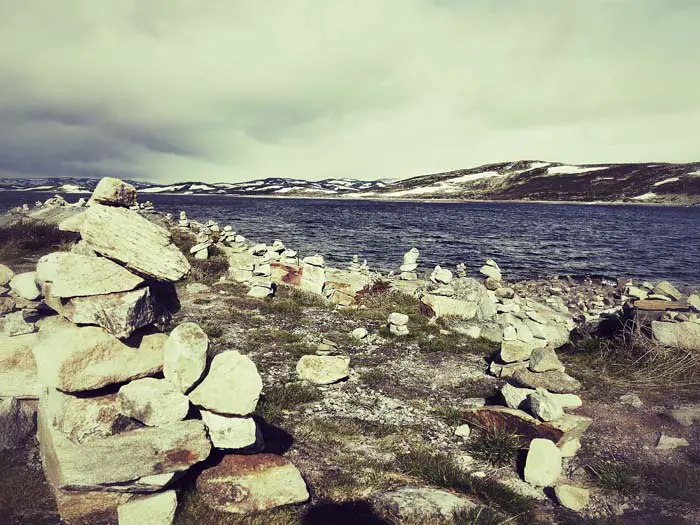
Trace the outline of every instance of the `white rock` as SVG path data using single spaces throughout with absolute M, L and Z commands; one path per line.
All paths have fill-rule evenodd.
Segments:
M 24 314 L 21 310 L 16 312 L 7 314 L 5 318 L 4 332 L 7 336 L 12 337 L 20 336 L 30 334 L 36 332 L 36 324 L 27 322 L 24 318 Z
M 528 327 L 524 324 L 519 324 L 521 325 L 516 326 L 517 339 L 524 342 L 528 343 L 533 341 L 534 337 L 532 333 Z
M 317 255 L 311 256 L 306 257 L 301 260 L 305 264 L 318 267 L 323 267 L 325 264 L 324 257 L 318 254 Z
M 136 189 L 132 185 L 115 178 L 109 177 L 104 177 L 98 183 L 91 197 L 93 201 L 109 205 L 126 207 L 127 208 L 135 204 L 137 195 Z
M 534 348 L 530 356 L 530 361 L 529 368 L 534 372 L 543 372 L 555 370 L 563 371 L 564 367 L 553 349 L 549 347 Z
M 173 523 L 177 507 L 177 495 L 175 491 L 170 490 L 155 494 L 146 496 L 137 496 L 133 497 L 126 503 L 119 505 L 117 509 L 118 517 L 118 525 L 170 525 Z
M 332 356 L 306 355 L 301 357 L 295 368 L 300 379 L 305 380 L 313 384 L 322 385 L 335 383 L 349 376 L 349 370 L 350 358 L 345 356 Z
M 589 490 L 584 488 L 561 484 L 555 487 L 555 494 L 560 504 L 566 508 L 573 510 L 577 512 L 582 510 L 588 506 L 590 498 Z
M 463 424 L 458 426 L 455 430 L 455 435 L 464 439 L 468 439 L 471 433 L 471 429 L 468 424 Z
M 450 492 L 434 488 L 406 486 L 377 494 L 373 497 L 376 506 L 389 511 L 396 519 L 395 523 L 410 523 L 439 524 L 454 523 L 453 516 L 456 512 L 476 509 L 476 504 L 464 497 L 458 496 Z
M 211 363 L 209 372 L 204 379 L 189 395 L 191 401 L 196 405 L 221 414 L 244 416 L 250 414 L 255 410 L 262 388 L 262 381 L 256 366 L 250 358 L 242 355 L 236 351 L 225 351 L 215 356 Z
M 529 358 L 535 346 L 534 342 L 512 341 L 503 340 L 501 344 L 501 349 L 500 354 L 501 360 L 505 363 L 510 363 L 525 360 Z
M 546 439 L 536 438 L 531 441 L 525 464 L 524 475 L 525 481 L 535 486 L 549 487 L 554 485 L 561 475 L 562 469 L 562 457 L 561 452 L 552 441 Z
M 395 312 L 390 314 L 388 318 L 388 323 L 395 326 L 404 326 L 408 324 L 409 320 L 409 316 L 402 313 Z
M 195 323 L 186 322 L 177 326 L 170 334 L 164 346 L 164 357 L 163 370 L 164 376 L 184 393 L 188 392 L 191 387 L 201 378 L 206 366 L 206 359 L 209 343 L 207 334 Z
M 5 286 L 11 281 L 14 276 L 14 272 L 7 266 L 3 264 L 0 264 L 0 286 Z
M 544 389 L 538 388 L 537 391 L 529 396 L 530 406 L 531 411 L 535 416 L 543 421 L 552 421 L 558 419 L 564 415 L 563 409 L 557 399 Z
M 23 273 L 17 274 L 9 281 L 10 288 L 21 298 L 32 301 L 41 297 L 41 291 L 36 282 L 36 272 L 27 272 Z
M 237 450 L 246 448 L 255 445 L 258 440 L 258 434 L 255 420 L 251 417 L 244 417 L 226 416 L 202 409 L 201 413 L 202 419 L 208 428 L 209 436 L 215 448 L 231 450 Z
M 409 334 L 409 330 L 408 330 L 407 326 L 398 326 L 391 324 L 393 325 L 389 325 L 389 330 L 391 334 L 398 336 L 405 336 Z
M 142 378 L 131 382 L 121 387 L 116 399 L 118 409 L 123 415 L 137 420 L 148 426 L 158 426 L 183 420 L 189 411 L 189 400 L 175 385 L 166 379 Z
M 525 401 L 531 394 L 535 393 L 535 389 L 522 388 L 516 387 L 506 382 L 501 389 L 501 393 L 507 406 L 512 409 L 519 409 Z
M 143 337 L 138 347 L 128 346 L 124 343 L 101 328 L 89 326 L 79 327 L 65 322 L 46 331 L 40 330 L 39 343 L 33 349 L 40 381 L 45 385 L 68 392 L 72 392 L 97 389 L 109 385 L 152 375 L 162 370 L 163 362 L 163 347 L 168 337 L 164 334 L 150 334 Z
M 74 442 L 80 444 L 96 438 L 102 438 L 114 435 L 115 433 L 133 429 L 138 423 L 133 421 L 133 425 L 124 424 L 125 418 L 118 412 L 116 400 L 117 394 L 113 393 L 98 395 L 81 396 L 65 393 L 53 388 L 47 388 L 45 394 L 42 394 L 42 403 L 45 408 L 47 420 L 64 435 Z
M 506 326 L 503 330 L 503 335 L 502 337 L 503 341 L 513 341 L 517 340 L 517 331 L 515 327 L 510 325 Z
M 306 261 L 307 257 L 302 265 L 302 273 L 300 283 L 300 288 L 305 291 L 323 296 L 323 292 L 326 282 L 326 276 L 324 268 L 321 266 L 311 264 Z
M 38 333 L 10 337 L 0 332 L 0 397 L 15 397 L 23 399 L 30 398 L 38 398 L 42 388 L 38 380 L 35 360 L 32 351 L 39 339 Z
M 367 329 L 363 327 L 361 327 L 354 329 L 351 333 L 352 337 L 357 340 L 361 340 L 367 337 L 368 333 Z
M 688 298 L 687 300 L 691 307 L 696 311 L 700 312 L 700 296 L 696 294 L 691 294 Z M 0 281 L 2 281 L 1 277 Z
M 668 322 L 652 321 L 652 336 L 661 344 L 677 348 L 681 348 L 691 350 L 700 350 L 700 324 L 692 322 Z
M 684 438 L 673 437 L 667 435 L 662 432 L 656 446 L 656 450 L 672 450 L 680 447 L 684 447 L 689 446 L 689 442 Z
M 621 404 L 632 406 L 636 408 L 641 408 L 645 405 L 638 395 L 634 393 L 625 394 L 620 396 L 619 400 Z
M 173 282 L 181 279 L 189 272 L 190 266 L 186 258 L 172 242 L 170 232 L 164 228 L 153 223 L 138 214 L 123 208 L 115 208 L 94 203 L 85 213 L 86 216 L 80 230 L 81 237 L 87 241 L 92 249 L 99 253 L 124 264 L 129 268 L 154 279 Z
M 502 275 L 500 270 L 492 266 L 488 265 L 484 265 L 479 270 L 481 274 L 498 282 L 502 281 Z

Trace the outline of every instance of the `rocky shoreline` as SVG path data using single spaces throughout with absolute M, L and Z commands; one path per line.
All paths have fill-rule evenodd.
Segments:
M 134 523 L 145 511 L 155 523 L 172 523 L 193 510 L 181 495 L 192 490 L 205 507 L 220 513 L 249 515 L 311 499 L 310 513 L 323 501 L 317 453 L 305 447 L 338 422 L 361 421 L 365 431 L 345 430 L 349 441 L 332 445 L 396 469 L 409 481 L 383 480 L 367 498 L 377 515 L 394 523 L 449 521 L 483 507 L 507 520 L 508 502 L 489 501 L 431 481 L 417 484 L 409 462 L 427 445 L 433 462 L 446 455 L 475 492 L 500 488 L 542 506 L 542 521 L 528 510 L 528 523 L 549 523 L 562 509 L 589 520 L 624 514 L 635 505 L 603 493 L 592 482 L 579 452 L 592 432 L 597 438 L 596 398 L 589 409 L 590 376 L 578 377 L 571 369 L 584 337 L 634 328 L 632 344 L 688 356 L 700 350 L 700 298 L 697 291 L 681 291 L 670 283 L 561 278 L 507 283 L 507 274 L 490 258 L 470 277 L 467 267 L 421 269 L 418 249 L 409 249 L 394 271 L 384 275 L 356 257 L 344 268 L 327 267 L 321 254 L 302 255 L 279 240 L 269 245 L 252 242 L 229 226 L 158 213 L 150 203 L 136 204 L 136 189 L 116 179 L 104 179 L 90 198 L 71 205 L 58 198 L 13 212 L 14 219 L 51 221 L 81 237 L 70 249 L 42 256 L 33 271 L 17 272 L 0 265 L 0 313 L 3 327 L 0 377 L 4 448 L 12 449 L 33 433 L 33 410 L 38 406 L 38 433 L 43 469 L 64 522 Z M 296 389 L 311 389 L 314 398 L 285 414 L 264 413 L 275 393 Z M 483 447 L 509 435 L 523 463 L 496 467 Z M 270 422 L 287 424 L 299 437 L 287 454 L 271 453 Z M 415 439 L 386 443 L 372 436 L 371 425 L 419 430 Z M 225 271 L 206 285 L 190 281 L 196 266 L 225 261 Z M 690 441 L 662 430 L 653 440 L 652 450 L 673 450 Z M 663 410 L 677 419 L 693 423 L 700 412 L 693 404 Z M 216 321 L 225 311 L 233 319 Z M 332 461 L 322 471 L 337 470 Z

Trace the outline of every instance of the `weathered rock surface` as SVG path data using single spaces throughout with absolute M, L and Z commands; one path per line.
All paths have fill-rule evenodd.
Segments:
M 575 393 L 581 389 L 581 383 L 577 380 L 565 373 L 560 371 L 551 371 L 538 373 L 525 369 L 519 369 L 513 375 L 513 379 L 520 385 L 531 388 L 543 388 L 551 392 L 558 393 Z
M 179 325 L 171 332 L 164 348 L 164 366 L 163 370 L 165 377 L 178 387 L 183 393 L 187 393 L 196 382 L 201 378 L 206 366 L 206 358 L 209 345 L 208 335 L 195 323 L 187 322 Z
M 553 349 L 549 347 L 541 347 L 533 349 L 530 357 L 529 369 L 534 372 L 564 371 L 564 367 Z
M 252 417 L 241 417 L 220 415 L 206 410 L 201 410 L 202 419 L 208 429 L 209 435 L 215 448 L 233 450 L 243 449 L 255 445 L 258 440 L 258 435 L 256 423 Z
M 692 322 L 670 322 L 652 321 L 652 333 L 654 338 L 661 344 L 673 347 L 694 350 L 700 350 L 700 324 Z
M 0 397 L 37 398 L 41 390 L 41 386 L 38 380 L 36 365 L 32 350 L 39 340 L 38 333 L 11 337 L 0 332 Z
M 683 300 L 684 296 L 677 288 L 667 281 L 661 281 L 653 288 L 652 293 L 653 294 L 666 296 L 675 301 Z
M 61 231 L 66 231 L 78 233 L 80 232 L 80 228 L 85 218 L 85 212 L 73 214 L 61 221 L 58 225 L 58 229 Z
M 51 292 L 54 296 L 64 298 L 83 296 L 101 295 L 132 290 L 144 282 L 143 278 L 135 275 L 123 267 L 104 257 L 93 257 L 67 252 L 55 252 L 40 258 L 37 267 L 37 279 L 41 282 L 52 282 Z
M 658 450 L 672 450 L 681 447 L 685 447 L 689 446 L 688 440 L 684 438 L 675 437 L 667 435 L 662 432 L 657 443 L 656 448 Z
M 26 321 L 22 310 L 5 315 L 4 334 L 10 337 L 14 337 L 34 333 L 37 329 L 35 324 Z
M 171 241 L 171 235 L 166 229 L 151 222 L 137 214 L 123 208 L 117 208 L 94 204 L 85 213 L 86 217 L 80 229 L 80 234 L 96 252 L 122 263 L 132 270 L 157 280 L 175 282 L 184 277 L 190 271 L 190 266 L 186 258 Z
M 119 525 L 172 525 L 177 507 L 177 495 L 175 491 L 170 490 L 156 494 L 145 496 L 138 496 L 132 497 L 129 501 L 118 506 L 118 519 Z
M 514 409 L 519 409 L 531 394 L 535 393 L 534 389 L 516 387 L 508 383 L 506 383 L 501 389 L 501 393 L 508 407 Z
M 560 484 L 554 488 L 557 499 L 563 507 L 579 512 L 588 506 L 590 498 L 589 490 L 584 488 L 564 484 Z
M 402 487 L 389 491 L 380 493 L 372 497 L 373 504 L 381 510 L 388 510 L 391 515 L 399 519 L 408 521 L 417 519 L 428 520 L 432 523 L 451 523 L 455 512 L 461 510 L 468 510 L 478 508 L 475 503 L 465 498 L 443 490 L 425 487 Z
M 546 389 L 538 388 L 535 393 L 531 394 L 529 397 L 531 412 L 537 417 L 543 421 L 552 421 L 564 416 L 563 408 L 555 396 L 557 394 L 551 394 Z
M 11 312 L 15 309 L 16 305 L 16 301 L 11 297 L 0 297 L 0 316 L 7 314 Z
M 158 319 L 154 295 L 149 287 L 140 288 L 126 292 L 121 292 L 85 297 L 77 297 L 65 300 L 52 298 L 53 288 L 50 283 L 44 286 L 47 304 L 67 319 L 76 324 L 100 326 L 113 335 L 121 339 L 125 339 L 129 337 L 137 330 L 153 323 Z
M 454 316 L 469 320 L 476 317 L 478 305 L 474 302 L 462 300 L 450 297 L 426 293 L 422 295 L 421 302 L 429 307 L 434 313 L 436 317 Z
M 305 291 L 317 294 L 322 295 L 326 280 L 325 271 L 323 267 L 323 259 L 316 256 L 312 257 L 307 257 L 303 259 L 301 280 L 300 281 L 300 288 Z
M 17 274 L 9 281 L 10 288 L 21 298 L 32 301 L 41 297 L 41 291 L 36 282 L 36 272 L 27 272 L 23 273 Z
M 70 525 L 77 524 L 116 524 L 118 520 L 117 507 L 128 499 L 129 495 L 112 492 L 92 491 L 77 491 L 57 489 L 52 487 L 52 491 L 56 500 L 58 511 L 63 522 Z
M 283 457 L 269 454 L 249 455 L 226 455 L 218 465 L 206 470 L 196 480 L 196 491 L 206 505 L 221 512 L 240 514 L 247 514 L 261 511 L 283 505 L 306 502 L 309 497 L 305 482 L 294 465 Z
M 535 343 L 531 341 L 527 342 L 516 340 L 508 341 L 510 340 L 504 340 L 501 344 L 500 357 L 503 362 L 510 363 L 525 360 L 529 358 L 535 347 Z
M 116 398 L 117 406 L 120 413 L 150 426 L 159 426 L 183 420 L 189 411 L 189 399 L 172 383 L 168 379 L 142 378 L 133 381 L 121 387 Z
M 95 327 L 80 327 L 67 323 L 61 323 L 44 332 L 40 331 L 40 342 L 33 350 L 36 361 L 40 381 L 47 386 L 68 392 L 73 392 L 96 389 L 109 385 L 152 375 L 162 370 L 163 364 L 163 348 L 168 336 L 164 334 L 149 334 L 130 341 L 135 346 L 129 346 L 101 328 Z
M 139 424 L 130 422 L 127 418 L 119 414 L 116 403 L 116 394 L 111 394 L 84 396 L 78 396 L 62 392 L 53 388 L 49 388 L 44 403 L 47 420 L 73 442 L 82 443 L 91 439 L 111 436 L 119 432 L 138 428 Z
M 321 385 L 332 384 L 348 377 L 349 371 L 350 358 L 345 356 L 330 356 L 306 355 L 301 357 L 296 367 L 297 375 L 302 379 L 314 384 Z
M 8 284 L 14 276 L 14 272 L 7 266 L 3 264 L 0 264 L 0 286 L 4 286 Z
M 125 492 L 153 491 L 150 486 L 142 484 L 137 486 L 136 481 L 141 478 L 184 470 L 208 457 L 211 447 L 202 421 L 188 420 L 157 427 L 148 427 L 103 438 L 95 438 L 84 444 L 73 443 L 48 421 L 43 403 L 39 407 L 38 432 L 45 474 L 55 488 L 78 490 L 109 490 Z
M 562 469 L 562 459 L 561 452 L 553 442 L 547 439 L 536 438 L 531 441 L 527 456 L 524 471 L 524 480 L 534 486 L 548 487 L 554 485 L 561 475 Z
M 196 405 L 221 414 L 245 416 L 250 414 L 255 410 L 262 388 L 262 381 L 256 366 L 251 359 L 235 351 L 225 351 L 215 356 L 211 363 L 209 372 L 204 379 L 189 395 L 191 401 Z
M 104 177 L 98 183 L 92 195 L 92 200 L 99 203 L 115 206 L 119 206 L 128 208 L 136 203 L 137 192 L 133 185 L 124 182 L 118 179 L 110 177 Z

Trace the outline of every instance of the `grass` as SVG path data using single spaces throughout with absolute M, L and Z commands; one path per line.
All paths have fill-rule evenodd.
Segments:
M 636 388 L 668 394 L 670 387 L 675 394 L 688 396 L 695 399 L 700 385 L 700 355 L 695 352 L 667 348 L 653 341 L 643 329 L 632 320 L 620 326 L 617 332 L 610 338 L 599 337 L 594 334 L 586 333 L 582 334 L 567 347 L 565 354 L 566 364 L 570 365 L 574 374 L 583 378 L 587 386 L 603 396 L 618 396 L 620 392 Z
M 187 280 L 211 285 L 217 282 L 223 277 L 228 276 L 229 264 L 228 260 L 225 256 L 219 255 L 214 255 L 205 260 L 200 260 L 187 257 L 191 266 L 191 270 Z
M 268 422 L 276 424 L 281 421 L 285 411 L 293 409 L 305 404 L 315 402 L 322 398 L 321 393 L 315 388 L 310 386 L 297 383 L 293 383 L 285 386 L 277 386 L 266 389 L 257 406 L 256 410 L 256 414 Z
M 663 498 L 673 500 L 677 500 L 689 503 L 696 503 L 700 489 L 700 468 L 696 465 L 689 465 L 685 464 L 675 465 L 661 463 L 648 466 L 644 469 L 645 473 L 644 478 L 649 491 Z
M 501 426 L 495 425 L 476 430 L 476 435 L 471 439 L 467 448 L 470 453 L 475 459 L 487 462 L 494 466 L 500 467 L 514 464 L 517 457 L 523 446 L 523 440 L 521 436 Z
M 13 450 L 4 450 L 0 455 L 0 468 L 4 474 L 0 477 L 0 523 L 43 523 L 42 519 L 55 508 L 55 502 L 49 487 L 44 478 L 40 465 L 26 465 L 30 447 L 38 447 L 38 443 L 32 440 L 20 448 Z
M 296 304 L 301 308 L 310 307 L 326 309 L 334 309 L 334 305 L 319 295 L 302 290 L 297 287 L 282 284 L 277 287 L 276 299 L 283 301 L 290 301 Z
M 468 473 L 459 468 L 452 457 L 446 454 L 432 452 L 423 448 L 419 448 L 397 456 L 397 463 L 401 471 L 428 484 L 476 496 L 489 505 L 519 520 L 523 523 L 528 523 L 526 516 L 535 507 L 532 501 L 486 478 L 481 479 L 473 477 Z
M 0 261 L 7 263 L 14 263 L 19 262 L 28 257 L 37 258 L 55 251 L 64 251 L 79 239 L 79 234 L 72 232 L 66 232 L 59 230 L 57 226 L 39 222 L 23 221 L 13 225 L 0 227 Z
M 444 422 L 452 427 L 456 427 L 463 423 L 464 423 L 463 412 L 462 410 L 447 406 L 441 406 L 433 410 L 433 414 L 438 418 L 443 420 Z
M 598 459 L 586 465 L 586 468 L 593 478 L 597 485 L 606 490 L 619 493 L 623 495 L 629 495 L 634 494 L 640 487 L 637 469 L 630 464 L 616 459 Z
M 365 385 L 373 389 L 378 389 L 387 382 L 387 377 L 386 373 L 381 370 L 375 368 L 364 372 L 362 372 L 360 376 L 360 381 Z

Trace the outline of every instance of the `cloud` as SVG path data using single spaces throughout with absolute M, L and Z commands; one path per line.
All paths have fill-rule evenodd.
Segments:
M 119 2 L 72 1 L 70 9 L 52 0 L 0 1 L 0 174 L 113 175 L 167 182 L 182 180 L 236 181 L 275 175 L 313 179 L 347 176 L 365 179 L 409 176 L 499 161 L 532 158 L 573 162 L 695 161 L 698 150 L 691 140 L 700 126 L 700 100 L 696 94 L 700 78 L 700 47 L 693 41 L 700 18 L 700 5 L 689 0 L 573 0 L 566 2 L 551 0 L 439 0 L 269 0 L 263 3 L 238 0 L 123 0 Z

